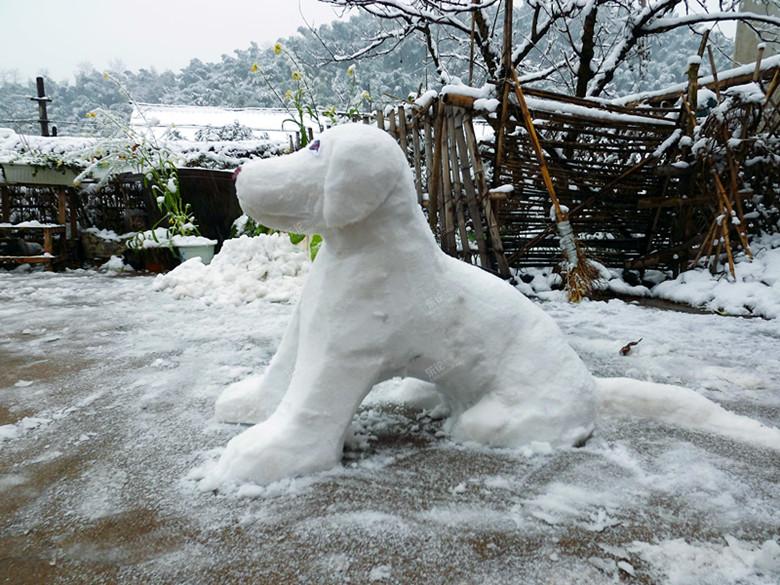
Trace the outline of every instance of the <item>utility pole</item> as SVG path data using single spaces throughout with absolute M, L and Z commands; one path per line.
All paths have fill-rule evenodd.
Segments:
M 47 102 L 52 102 L 51 98 L 47 97 L 45 93 L 44 81 L 43 77 L 36 77 L 37 97 L 31 97 L 30 100 L 38 102 L 39 120 L 41 131 L 41 136 L 49 137 L 49 122 L 47 114 Z

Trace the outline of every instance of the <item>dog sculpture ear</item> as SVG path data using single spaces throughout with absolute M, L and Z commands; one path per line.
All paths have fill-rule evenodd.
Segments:
M 334 229 L 362 221 L 382 204 L 402 178 L 406 168 L 399 163 L 402 158 L 398 145 L 390 137 L 380 130 L 356 124 L 357 128 L 339 127 L 340 132 L 331 131 L 331 139 L 327 141 L 323 154 L 329 158 L 324 184 L 323 218 L 327 228 Z

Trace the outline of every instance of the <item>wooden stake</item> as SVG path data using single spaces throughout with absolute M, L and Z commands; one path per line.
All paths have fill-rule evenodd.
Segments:
M 439 199 L 439 208 L 441 216 L 440 223 L 443 227 L 442 242 L 446 242 L 446 248 L 452 256 L 457 257 L 456 228 L 456 219 L 454 194 L 450 177 L 449 153 L 448 143 L 447 124 L 443 122 L 439 140 L 442 146 L 443 154 L 441 158 L 441 195 Z M 443 119 L 444 120 L 446 116 L 446 109 Z M 442 108 L 445 106 L 440 102 Z
M 716 171 L 713 169 L 712 173 L 721 204 L 721 206 L 730 223 L 734 216 L 732 207 L 724 187 Z M 746 234 L 741 219 L 740 223 L 737 227 L 737 232 L 746 255 L 751 259 L 753 258 L 752 252 L 749 246 Z
M 761 67 L 763 56 L 765 51 L 765 47 L 764 43 L 760 43 L 756 60 L 752 81 L 756 82 L 760 79 L 761 73 Z
M 713 78 L 714 82 L 714 88 L 719 103 L 721 98 L 718 76 L 717 70 L 712 49 L 710 46 L 707 46 L 707 50 L 709 62 L 711 70 L 711 74 Z
M 512 32 L 513 0 L 504 0 L 503 45 L 502 58 L 503 76 L 501 100 L 501 111 L 497 128 L 496 129 L 496 146 L 493 177 L 493 186 L 497 185 L 500 177 L 501 166 L 503 162 L 505 143 L 505 132 L 508 119 L 509 109 L 509 91 L 510 71 L 512 71 L 512 63 L 511 59 L 512 51 Z
M 418 197 L 418 203 L 423 204 L 423 184 L 422 177 L 420 143 L 419 130 L 417 126 L 417 118 L 413 116 L 410 129 L 412 141 L 414 164 L 414 173 L 415 185 Z
M 559 200 L 556 193 L 546 161 L 544 153 L 533 123 L 530 113 L 515 70 L 511 67 L 511 76 L 514 83 L 514 92 L 517 99 L 529 138 L 539 163 L 542 178 L 554 207 L 556 216 L 558 222 L 565 221 L 566 217 L 561 208 Z
M 406 115 L 405 106 L 398 107 L 398 132 L 399 136 L 400 144 L 405 156 L 406 156 L 408 160 L 408 142 L 407 138 Z
M 0 217 L 4 223 L 9 223 L 10 221 L 11 201 L 10 192 L 8 188 L 4 186 L 0 186 L 0 194 L 2 198 L 2 206 L 1 213 Z
M 435 119 L 433 158 L 432 167 L 429 169 L 430 181 L 428 215 L 429 224 L 434 234 L 438 224 L 439 194 L 440 175 L 442 163 L 442 150 L 443 146 L 442 142 L 444 122 L 444 114 L 445 106 L 441 101 L 437 105 Z

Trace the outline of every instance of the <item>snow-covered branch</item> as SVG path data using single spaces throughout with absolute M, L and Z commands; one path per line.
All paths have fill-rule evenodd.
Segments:
M 657 18 L 640 29 L 645 34 L 655 34 L 665 32 L 681 26 L 687 26 L 709 22 L 732 21 L 738 20 L 745 21 L 750 21 L 774 25 L 780 27 L 780 18 L 764 14 L 749 12 L 713 12 L 707 13 L 703 13 L 691 14 L 666 18 Z

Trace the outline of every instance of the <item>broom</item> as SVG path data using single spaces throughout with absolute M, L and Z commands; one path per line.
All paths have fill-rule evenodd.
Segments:
M 570 302 L 578 302 L 592 292 L 593 283 L 598 276 L 598 271 L 587 259 L 583 251 L 577 242 L 567 214 L 563 209 L 556 194 L 542 148 L 538 137 L 515 69 L 510 66 L 514 90 L 531 143 L 539 162 L 540 170 L 545 186 L 553 205 L 560 244 L 565 260 L 564 267 L 566 288 Z

